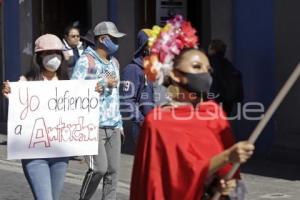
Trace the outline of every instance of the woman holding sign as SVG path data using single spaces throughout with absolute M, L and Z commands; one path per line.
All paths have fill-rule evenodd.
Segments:
M 24 173 L 33 193 L 35 199 L 42 200 L 58 200 L 63 187 L 65 174 L 67 170 L 69 158 L 67 157 L 58 157 L 56 158 L 23 159 L 21 160 Z M 20 77 L 20 81 L 40 81 L 63 80 L 67 80 L 69 79 L 66 66 L 64 63 L 64 58 L 62 52 L 64 47 L 61 41 L 57 36 L 50 34 L 46 34 L 39 37 L 35 42 L 35 53 L 33 56 L 33 64 L 30 70 L 25 75 Z M 9 96 L 10 90 L 9 82 L 7 80 L 3 85 L 2 93 L 7 97 Z
M 134 164 L 131 186 L 130 200 L 149 199 L 170 199 L 174 200 L 181 199 L 210 199 L 205 195 L 205 184 L 212 191 L 216 190 L 227 196 L 235 187 L 237 182 L 233 179 L 226 181 L 221 179 L 230 169 L 232 163 L 245 163 L 253 153 L 254 146 L 245 141 L 235 144 L 230 126 L 222 109 L 214 101 L 206 101 L 206 95 L 210 88 L 212 81 L 209 62 L 207 56 L 202 52 L 196 49 L 198 39 L 190 23 L 183 20 L 181 16 L 177 16 L 173 19 L 168 21 L 167 25 L 161 29 L 157 26 L 153 28 L 152 37 L 149 44 L 151 53 L 144 61 L 145 69 L 148 78 L 165 84 L 168 88 L 170 101 L 167 105 L 154 109 L 146 116 L 138 143 Z M 238 173 L 235 178 L 239 178 Z

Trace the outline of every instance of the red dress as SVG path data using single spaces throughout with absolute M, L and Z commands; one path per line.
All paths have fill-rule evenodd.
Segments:
M 213 156 L 221 152 L 226 148 L 230 147 L 234 142 L 231 130 L 223 112 L 215 102 L 202 102 L 200 108 L 194 108 L 191 106 L 182 106 L 175 108 L 157 108 L 150 112 L 145 119 L 137 147 L 131 183 L 131 188 L 130 199 L 133 200 L 194 200 L 199 200 L 203 193 L 204 183 L 207 177 L 210 160 Z M 222 176 L 227 173 L 231 166 L 229 165 L 218 171 L 218 175 Z

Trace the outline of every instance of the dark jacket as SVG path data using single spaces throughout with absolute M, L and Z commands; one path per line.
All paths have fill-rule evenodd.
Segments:
M 214 93 L 215 97 L 216 97 L 215 101 L 222 104 L 224 110 L 230 117 L 234 105 L 238 103 L 242 103 L 244 97 L 243 90 L 242 76 L 239 70 L 235 68 L 231 62 L 223 56 L 219 55 L 214 55 L 209 57 L 209 60 L 213 70 L 212 77 L 213 77 L 213 81 L 210 92 Z
M 144 72 L 143 61 L 143 53 L 144 47 L 147 43 L 149 37 L 142 31 L 140 31 L 137 38 L 137 49 L 134 55 L 134 57 L 130 64 L 129 64 L 122 70 L 121 75 L 120 97 L 121 105 L 121 111 L 124 122 L 131 121 L 133 126 L 131 131 L 130 131 L 134 139 L 136 139 L 139 133 L 139 128 L 148 112 L 154 108 L 154 104 L 153 83 L 147 79 Z

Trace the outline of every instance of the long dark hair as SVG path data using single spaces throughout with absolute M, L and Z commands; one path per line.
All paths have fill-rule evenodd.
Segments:
M 30 81 L 36 81 L 43 80 L 43 78 L 42 74 L 43 70 L 46 70 L 43 65 L 42 62 L 41 52 L 38 52 L 33 55 L 33 56 L 31 68 L 29 70 L 25 75 L 26 79 Z M 69 77 L 67 68 L 67 64 L 62 53 L 62 51 L 60 51 L 60 54 L 62 58 L 62 62 L 60 66 L 56 72 L 57 78 L 58 76 L 58 80 L 69 80 Z
M 42 72 L 45 70 L 46 70 L 43 65 L 41 54 L 41 52 L 38 52 L 33 55 L 33 57 L 31 67 L 27 73 L 25 75 L 26 79 L 32 81 L 38 81 L 43 80 Z M 59 67 L 56 72 L 56 73 L 58 80 L 69 80 L 70 78 L 69 79 L 67 64 L 61 51 L 60 50 L 60 54 L 62 58 L 62 61 Z

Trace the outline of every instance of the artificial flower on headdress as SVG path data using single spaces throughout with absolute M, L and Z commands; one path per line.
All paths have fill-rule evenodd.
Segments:
M 157 38 L 161 30 L 161 27 L 160 27 L 156 25 L 148 32 L 149 39 L 148 37 L 148 46 L 150 47 L 152 46 L 154 42 Z
M 180 15 L 176 15 L 175 17 L 167 21 L 166 25 L 162 28 L 156 25 L 152 29 L 149 35 L 148 44 L 150 51 L 150 55 L 144 58 L 144 66 L 145 72 L 149 80 L 156 81 L 161 84 L 165 75 L 169 73 L 172 69 L 174 57 L 179 54 L 182 49 L 187 48 L 197 48 L 198 42 L 198 38 L 196 35 L 196 30 L 192 27 L 190 22 L 183 20 L 183 17 Z

